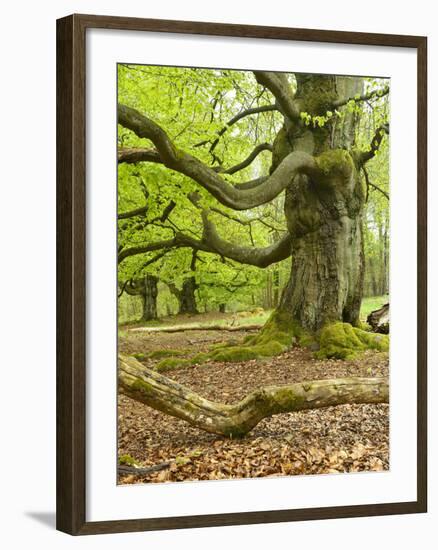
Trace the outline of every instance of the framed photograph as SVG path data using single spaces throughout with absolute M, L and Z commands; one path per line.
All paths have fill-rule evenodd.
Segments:
M 427 508 L 426 377 L 427 49 L 425 37 L 83 15 L 72 15 L 57 21 L 57 529 L 75 535 L 425 512 Z

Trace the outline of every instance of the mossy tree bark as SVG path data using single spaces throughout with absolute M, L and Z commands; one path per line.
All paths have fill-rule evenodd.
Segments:
M 198 428 L 211 433 L 227 437 L 242 437 L 255 427 L 262 419 L 277 414 L 345 404 L 362 403 L 387 403 L 389 398 L 388 382 L 381 378 L 349 378 L 313 381 L 281 386 L 264 387 L 254 391 L 233 406 L 209 401 L 176 382 L 146 367 L 133 358 L 119 355 L 119 368 L 118 372 L 119 390 L 126 395 L 151 407 L 170 415 L 184 420 Z
M 358 158 L 348 152 L 354 145 L 355 115 L 349 114 L 339 123 L 336 117 L 321 127 L 314 128 L 285 125 L 274 143 L 272 171 L 292 151 L 302 151 L 319 156 L 317 161 L 322 174 L 296 176 L 294 183 L 286 189 L 285 202 L 285 213 L 292 244 L 292 266 L 290 278 L 281 297 L 279 309 L 290 313 L 292 318 L 307 330 L 316 331 L 329 322 L 340 320 L 357 325 L 363 289 L 364 259 L 362 225 L 362 213 L 365 200 L 365 191 L 358 173 Z M 313 116 L 323 115 L 341 96 L 353 96 L 361 92 L 359 79 L 321 75 L 296 75 L 298 88 L 296 100 L 301 103 L 301 109 Z
M 278 312 L 289 317 L 291 334 L 296 332 L 297 324 L 303 329 L 314 333 L 329 323 L 342 322 L 357 325 L 363 290 L 364 260 L 362 218 L 366 195 L 359 173 L 361 167 L 374 156 L 384 136 L 390 129 L 385 125 L 377 129 L 368 150 L 360 152 L 354 148 L 356 115 L 348 111 L 340 119 L 332 113 L 337 109 L 342 109 L 350 100 L 359 101 L 368 99 L 377 93 L 362 94 L 363 78 L 296 74 L 297 89 L 295 94 L 286 74 L 255 71 L 257 82 L 273 94 L 276 108 L 283 115 L 284 123 L 272 146 L 272 164 L 269 176 L 233 185 L 221 176 L 223 170 L 208 166 L 193 156 L 178 149 L 163 129 L 150 119 L 126 105 L 119 105 L 119 123 L 143 138 L 150 139 L 156 148 L 153 152 L 153 162 L 158 162 L 191 178 L 224 205 L 235 210 L 245 210 L 265 204 L 285 191 L 285 213 L 288 231 L 279 241 L 265 248 L 245 247 L 222 239 L 209 218 L 209 210 L 199 205 L 205 229 L 200 240 L 179 234 L 169 241 L 124 250 L 122 259 L 132 254 L 140 254 L 163 247 L 186 247 L 213 253 L 243 263 L 264 268 L 292 255 L 291 276 L 279 301 Z M 136 162 L 151 161 L 151 149 L 136 149 Z M 326 117 L 323 125 L 314 124 L 315 117 Z M 199 199 L 192 195 L 192 204 L 198 204 Z M 255 114 L 252 109 L 240 117 Z

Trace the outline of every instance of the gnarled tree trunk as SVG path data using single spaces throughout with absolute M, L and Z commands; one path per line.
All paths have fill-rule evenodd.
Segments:
M 363 288 L 364 260 L 362 214 L 365 197 L 365 190 L 359 177 L 357 160 L 343 148 L 352 148 L 354 137 L 355 115 L 346 115 L 341 124 L 336 117 L 318 128 L 284 126 L 274 142 L 272 171 L 291 151 L 304 151 L 311 154 L 322 155 L 320 169 L 328 176 L 296 175 L 292 185 L 286 189 L 285 213 L 292 244 L 292 264 L 291 275 L 280 299 L 279 309 L 288 312 L 304 329 L 316 331 L 329 321 L 341 321 L 358 325 Z M 337 101 L 340 96 L 353 96 L 361 91 L 359 79 L 321 75 L 296 75 L 298 86 L 297 100 L 301 102 L 301 108 L 313 116 L 318 116 L 326 112 L 327 106 Z
M 197 314 L 198 312 L 196 301 L 195 293 L 198 287 L 195 276 L 192 275 L 183 281 L 182 289 L 178 289 L 176 285 L 171 282 L 167 283 L 170 290 L 178 300 L 179 306 L 179 313 L 184 314 Z M 190 267 L 192 273 L 196 270 L 197 251 L 193 249 Z
M 170 282 L 166 283 L 171 293 L 175 296 L 178 301 L 178 313 L 185 314 L 197 314 L 198 312 L 196 301 L 195 292 L 197 288 L 195 277 L 191 277 L 183 281 L 182 289 L 179 289 L 174 283 Z
M 119 390 L 128 396 L 172 416 L 182 419 L 194 426 L 205 431 L 227 437 L 243 437 L 264 418 L 277 414 L 351 403 L 387 403 L 389 398 L 388 382 L 382 378 L 349 378 L 303 382 L 282 386 L 267 386 L 254 391 L 234 405 L 229 405 L 212 402 L 202 397 L 176 382 L 146 367 L 130 356 L 119 355 L 119 368 L 118 372 Z
M 180 313 L 194 314 L 198 313 L 196 302 L 195 293 L 197 286 L 196 280 L 194 276 L 184 280 L 179 296 L 179 309 Z
M 142 300 L 142 314 L 141 321 L 148 321 L 157 319 L 157 307 L 158 285 L 158 278 L 147 273 L 144 277 L 131 280 L 126 284 L 124 288 L 127 293 L 134 296 L 140 296 Z
M 281 297 L 279 309 L 288 311 L 305 328 L 315 332 L 327 322 L 339 320 L 358 325 L 363 286 L 364 264 L 362 229 L 362 218 L 360 212 L 335 211 L 335 206 L 340 204 L 336 199 L 336 191 L 317 204 L 318 198 L 314 198 L 313 215 L 304 205 L 301 209 L 298 204 L 286 204 L 286 209 L 290 209 L 291 229 L 296 233 L 292 243 L 292 262 L 291 275 Z M 307 230 L 301 233 L 297 225 L 306 213 L 314 216 L 319 219 Z M 346 186 L 340 181 L 339 186 Z M 343 209 L 348 208 L 342 203 Z

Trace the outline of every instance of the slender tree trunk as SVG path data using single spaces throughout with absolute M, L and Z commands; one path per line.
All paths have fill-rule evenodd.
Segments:
M 385 278 L 384 251 L 384 220 L 379 216 L 378 230 L 379 242 L 379 276 L 378 295 L 384 295 L 384 289 L 386 285 Z
M 272 275 L 269 269 L 266 273 L 266 309 L 270 309 L 273 307 L 272 300 Z
M 389 277 L 389 253 L 388 224 L 388 219 L 385 219 L 385 225 L 383 241 L 383 258 L 384 280 L 383 290 L 382 294 L 387 294 L 389 290 L 389 283 L 388 285 Z
M 370 296 L 374 296 L 378 295 L 378 288 L 375 271 L 375 262 L 372 256 L 370 256 L 368 262 L 366 269 L 369 276 L 368 283 L 368 287 L 366 290 L 366 295 Z
M 280 294 L 279 290 L 280 284 L 279 269 L 277 265 L 274 265 L 273 272 L 273 304 L 276 308 L 279 304 L 279 300 Z
M 226 304 L 224 303 L 220 303 L 219 306 L 219 312 L 221 313 L 225 313 L 226 311 Z M 221 259 L 221 263 L 225 264 L 225 259 L 223 256 Z

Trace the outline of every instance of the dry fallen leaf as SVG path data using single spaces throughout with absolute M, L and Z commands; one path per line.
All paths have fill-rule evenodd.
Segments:
M 142 466 L 146 467 L 170 461 L 171 465 L 167 469 L 144 476 L 121 476 L 120 483 L 139 483 L 258 477 L 386 470 L 389 466 L 389 418 L 387 405 L 346 405 L 279 415 L 263 420 L 242 440 L 220 438 L 192 427 L 185 422 L 162 413 L 121 395 L 118 409 L 119 425 L 118 439 L 119 455 L 129 454 Z M 261 385 L 280 385 L 305 380 L 367 375 L 367 369 L 371 368 L 374 376 L 388 376 L 388 360 L 375 352 L 366 353 L 362 359 L 347 362 L 335 360 L 323 361 L 315 360 L 309 351 L 296 348 L 268 361 L 255 361 L 233 364 L 216 362 L 169 372 L 168 376 L 189 387 L 201 395 L 218 402 L 234 403 Z M 121 351 L 127 353 L 152 351 L 156 349 L 189 348 L 194 355 L 225 337 L 212 331 L 190 333 L 190 344 L 185 333 L 147 335 L 140 333 L 120 340 Z M 151 367 L 157 362 L 149 361 Z

